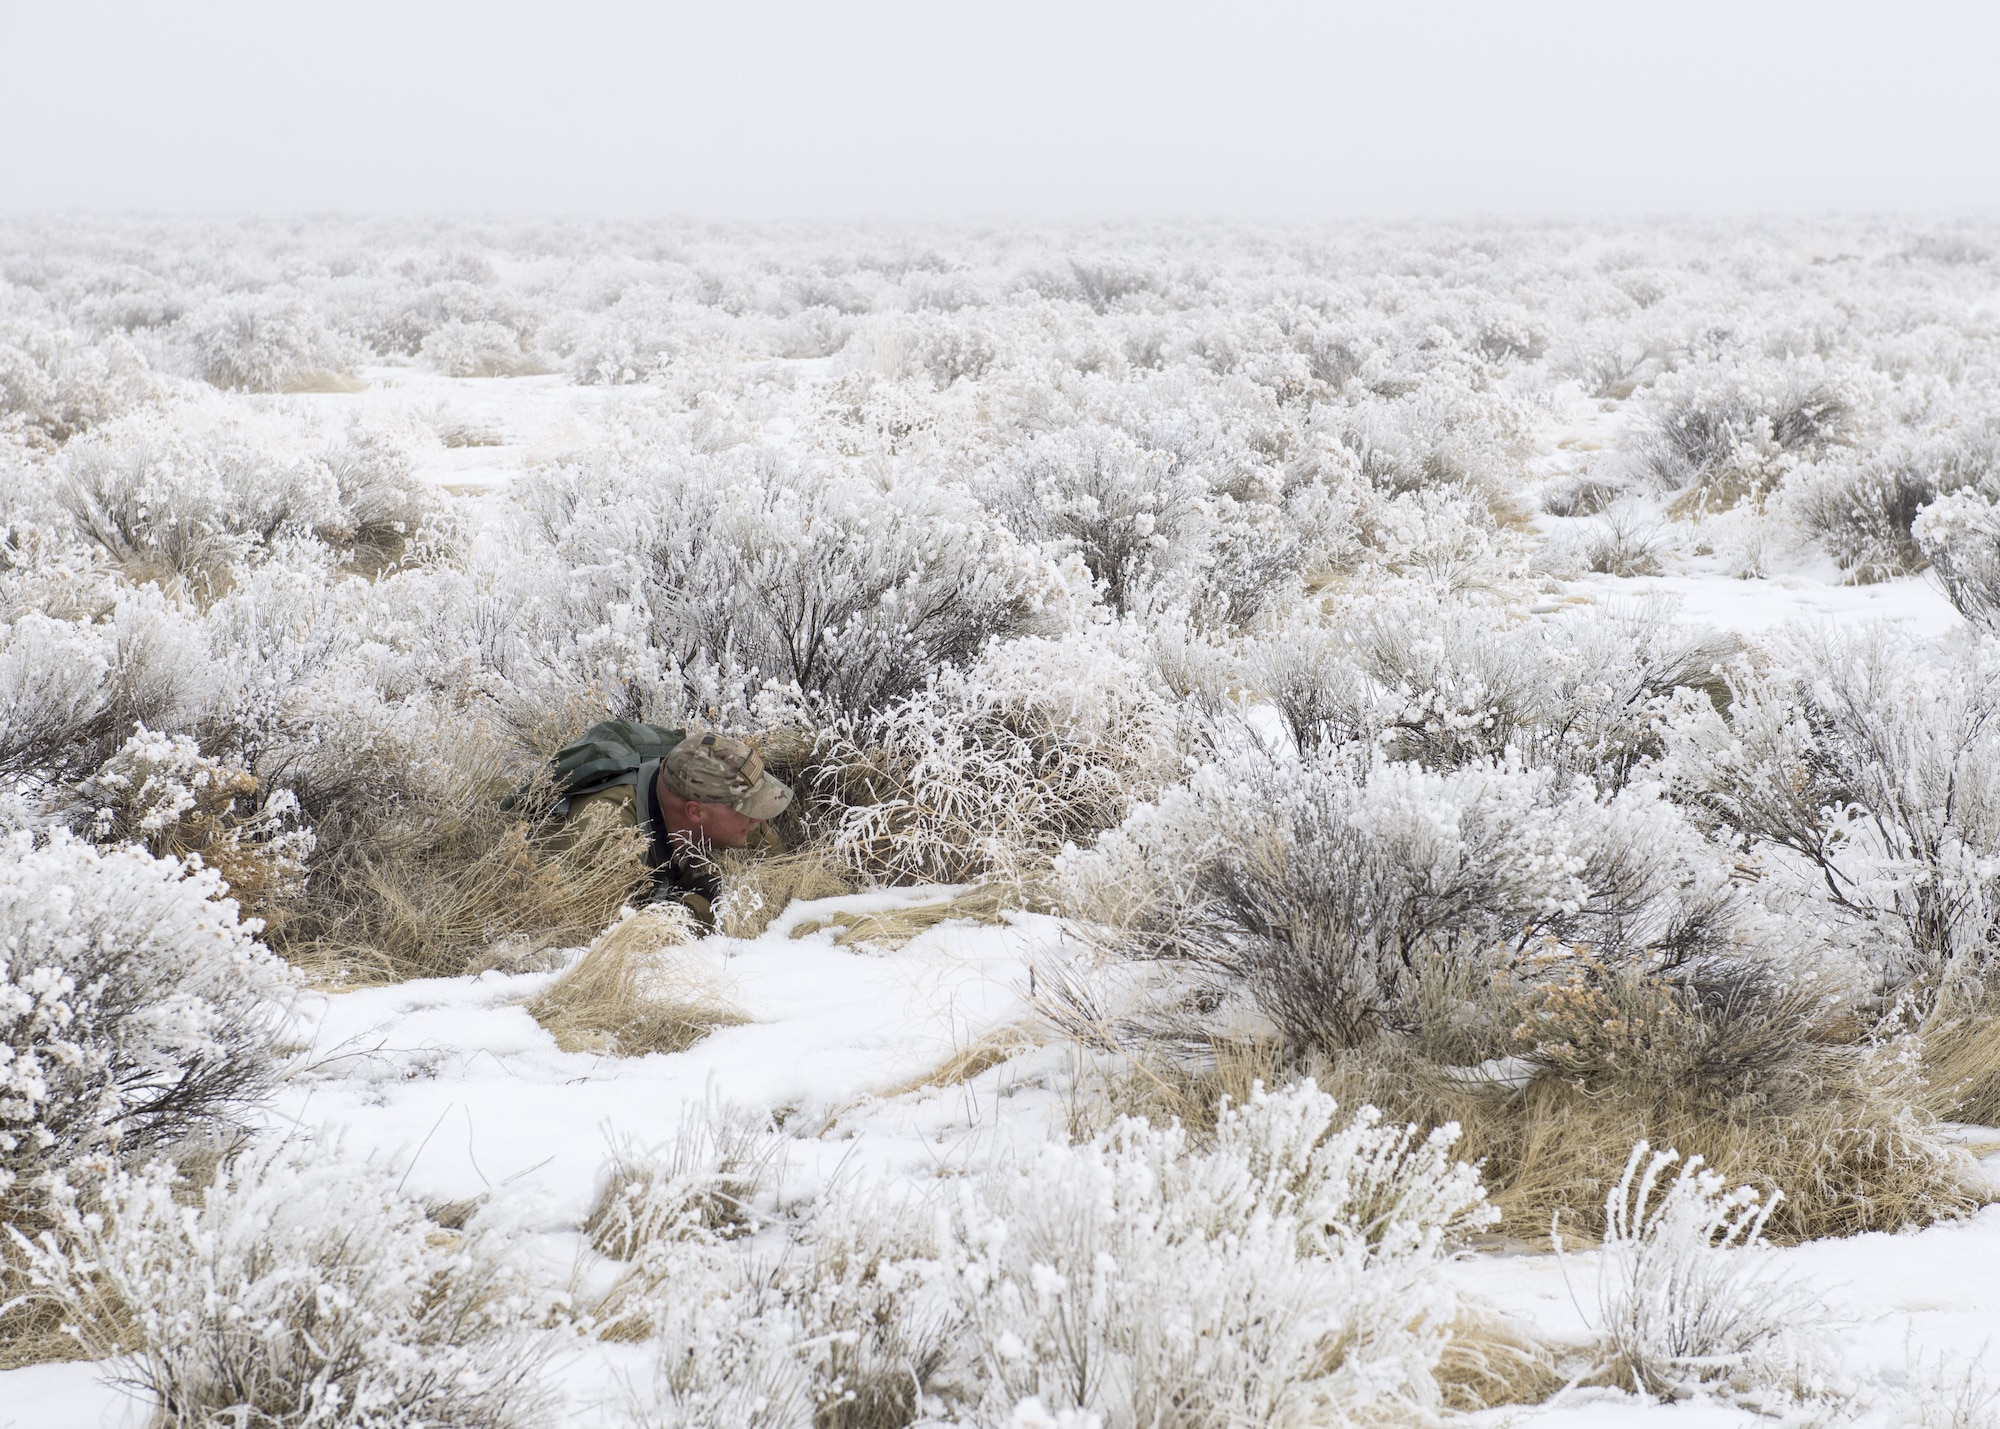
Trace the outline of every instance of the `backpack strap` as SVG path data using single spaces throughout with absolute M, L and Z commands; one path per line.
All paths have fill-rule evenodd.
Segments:
M 557 804 L 554 811 L 557 817 L 567 817 L 569 802 L 621 786 L 631 786 L 635 792 L 639 827 L 650 834 L 651 828 L 648 793 L 661 761 L 657 758 L 634 764 L 627 762 L 612 763 L 607 776 L 573 787 Z

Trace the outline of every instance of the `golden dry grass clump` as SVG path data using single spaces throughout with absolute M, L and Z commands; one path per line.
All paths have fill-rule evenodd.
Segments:
M 29 1273 L 29 1257 L 15 1236 L 46 1245 L 53 1239 L 62 1244 L 61 1224 L 41 1190 L 18 1181 L 0 1199 L 0 1371 L 35 1365 L 97 1358 L 129 1347 L 135 1336 L 136 1320 L 133 1310 L 98 1277 L 88 1280 L 92 1292 L 87 1299 L 88 1323 L 79 1323 L 78 1304 L 64 1305 Z M 87 1189 L 112 1168 L 108 1159 L 73 1167 L 78 1185 Z
M 565 1052 L 592 1052 L 629 1056 L 684 1051 L 719 1027 L 746 1023 L 749 1018 L 729 1001 L 727 984 L 691 950 L 699 931 L 679 906 L 662 905 L 635 912 L 604 932 L 575 964 L 527 1007 Z
M 1040 1044 L 1030 1028 L 1017 1024 L 997 1028 L 955 1049 L 935 1066 L 880 1093 L 882 1098 L 891 1098 L 922 1090 L 947 1088 L 964 1084 Z
M 1513 1405 L 1542 1404 L 1564 1388 L 1571 1378 L 1552 1346 L 1538 1340 L 1526 1326 L 1492 1311 L 1466 1304 L 1451 1323 L 1449 1337 L 1434 1371 L 1446 1408 L 1468 1414 Z
M 1934 1011 L 1922 1029 L 1926 1108 L 1942 1118 L 1988 1127 L 2000 1126 L 2000 998 L 1981 981 L 1949 988 L 1939 997 Z
M 1784 1193 L 1765 1229 L 1778 1244 L 1905 1228 L 1969 1213 L 1992 1199 L 1975 1164 L 1963 1151 L 1940 1140 L 1926 1117 L 1901 1099 L 1854 1090 L 1786 1115 L 1718 1116 L 1710 1106 L 1667 1097 L 1649 1105 L 1625 1098 L 1599 1098 L 1572 1083 L 1542 1082 L 1531 1085 L 1512 1109 L 1481 1108 L 1460 1149 L 1484 1161 L 1506 1232 L 1525 1240 L 1544 1237 L 1553 1216 L 1591 1236 L 1601 1232 L 1603 1195 L 1623 1170 L 1619 1152 L 1642 1139 L 1700 1156 L 1728 1181 Z
M 564 825 L 547 812 L 553 802 L 542 770 L 515 812 L 500 803 L 516 787 L 500 742 L 480 730 L 396 761 L 399 767 L 354 776 L 385 792 L 348 794 L 342 813 L 322 823 L 322 846 L 308 891 L 291 909 L 276 946 L 292 961 L 327 981 L 346 983 L 462 975 L 483 961 L 526 967 L 552 949 L 576 945 L 602 928 L 648 880 L 642 835 L 599 810 Z
M 722 856 L 723 892 L 718 910 L 719 930 L 730 936 L 748 939 L 761 935 L 795 899 L 811 900 L 851 894 L 855 887 L 836 864 L 815 848 L 799 852 L 762 856 L 734 853 Z
M 837 910 L 817 918 L 803 920 L 790 930 L 794 939 L 833 928 L 836 943 L 866 943 L 883 947 L 899 947 L 928 930 L 947 922 L 959 921 L 990 925 L 1003 923 L 1003 893 L 998 885 L 979 885 L 953 896 L 933 902 L 866 913 Z
M 1538 1073 L 1523 1086 L 1472 1081 L 1418 1053 L 1409 1043 L 1386 1039 L 1335 1055 L 1297 1054 L 1275 1041 L 1220 1041 L 1196 1056 L 1137 1046 L 1120 1049 L 1114 1068 L 1073 1113 L 1073 1133 L 1090 1134 L 1100 1121 L 1123 1112 L 1179 1120 L 1198 1135 L 1213 1128 L 1221 1100 L 1241 1102 L 1259 1080 L 1271 1086 L 1308 1074 L 1344 1106 L 1376 1105 L 1390 1118 L 1429 1128 L 1455 1121 L 1463 1131 L 1454 1155 L 1477 1164 L 1502 1219 L 1493 1232 L 1504 1241 L 1542 1246 L 1556 1217 L 1566 1239 L 1600 1235 L 1605 1194 L 1617 1181 L 1637 1140 L 1699 1156 L 1731 1182 L 1784 1192 L 1766 1230 L 1777 1244 L 1903 1228 L 1966 1214 L 1995 1199 L 1973 1158 L 1949 1142 L 1892 1069 L 1855 1060 L 1828 1076 L 1816 1095 L 1779 1111 L 1719 1105 L 1699 1087 L 1663 1083 L 1646 1090 L 1627 1080 L 1608 1085 Z
M 93 1358 L 91 1349 L 67 1327 L 71 1317 L 52 1299 L 39 1294 L 18 1262 L 18 1251 L 10 1244 L 0 1245 L 0 1372 L 33 1365 Z M 106 1306 L 105 1327 L 118 1324 L 120 1307 Z
M 1540 1075 L 1521 1087 L 1467 1084 L 1401 1049 L 1375 1049 L 1324 1061 L 1314 1058 L 1313 1073 L 1346 1104 L 1375 1103 L 1389 1115 L 1431 1126 L 1455 1120 L 1464 1132 L 1456 1154 L 1480 1164 L 1494 1203 L 1503 1213 L 1497 1232 L 1513 1240 L 1542 1243 L 1557 1216 L 1565 1236 L 1601 1234 L 1604 1196 L 1621 1174 L 1632 1146 L 1641 1139 L 1702 1158 L 1729 1181 L 1784 1193 L 1766 1232 L 1778 1244 L 1902 1228 L 1969 1213 L 1992 1198 L 1974 1161 L 1938 1136 L 1934 1122 L 1886 1075 L 1856 1066 L 1810 1099 L 1780 1111 L 1719 1106 L 1699 1088 L 1662 1084 L 1648 1092 L 1632 1085 L 1595 1086 L 1585 1081 Z

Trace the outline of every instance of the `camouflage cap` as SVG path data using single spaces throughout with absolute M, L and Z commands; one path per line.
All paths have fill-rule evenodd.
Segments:
M 686 799 L 725 805 L 756 821 L 772 818 L 789 806 L 794 794 L 791 788 L 765 771 L 762 755 L 743 739 L 717 733 L 692 731 L 661 760 L 661 779 L 668 789 Z

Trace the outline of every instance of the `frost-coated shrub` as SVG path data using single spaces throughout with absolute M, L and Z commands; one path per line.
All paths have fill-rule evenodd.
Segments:
M 1988 491 L 1974 488 L 1948 493 L 1923 508 L 1912 523 L 1912 539 L 1934 569 L 1953 605 L 1975 626 L 1990 633 L 2000 629 L 2000 505 Z
M 1793 494 L 1793 508 L 1800 523 L 1822 542 L 1855 583 L 1867 584 L 1921 570 L 1927 560 L 1912 531 L 1918 515 L 1940 495 L 1930 475 L 1920 470 L 1871 462 L 1822 474 Z
M 1494 608 L 1440 600 L 1430 593 L 1401 593 L 1358 604 L 1345 621 L 1283 626 L 1247 647 L 1245 665 L 1252 687 L 1275 703 L 1300 749 L 1366 743 L 1396 758 L 1439 768 L 1504 757 L 1511 748 L 1533 764 L 1588 773 L 1606 787 L 1618 787 L 1660 751 L 1656 728 L 1678 689 L 1714 690 L 1734 643 L 1718 634 L 1678 622 L 1661 605 L 1618 607 L 1526 622 Z
M 1296 1045 L 1331 1050 L 1357 1045 L 1382 1030 L 1407 1027 L 1426 972 L 1451 960 L 1519 959 L 1544 940 L 1589 944 L 1611 959 L 1647 956 L 1655 966 L 1691 970 L 1737 947 L 1748 913 L 1730 888 L 1728 863 L 1649 782 L 1601 795 L 1589 780 L 1504 759 L 1438 773 L 1358 749 L 1327 750 L 1294 760 L 1249 742 L 1133 814 L 1090 853 L 1065 857 L 1061 866 L 1071 909 L 1119 928 L 1112 943 L 1128 953 L 1186 960 L 1227 987 L 1247 993 Z
M 1387 1126 L 1370 1107 L 1347 1119 L 1310 1081 L 1224 1110 L 1213 1145 L 1197 1148 L 1182 1129 L 1125 1119 L 1085 1145 L 1048 1145 L 1019 1165 L 944 1187 L 929 1216 L 916 1204 L 887 1217 L 870 1187 L 836 1180 L 808 1216 L 729 1249 L 730 1229 L 708 1224 L 700 1154 L 672 1175 L 640 1181 L 634 1200 L 654 1208 L 601 1221 L 618 1233 L 601 1244 L 648 1267 L 655 1290 L 619 1302 L 619 1316 L 642 1315 L 661 1340 L 656 1381 L 638 1421 L 652 1427 L 737 1423 L 843 1429 L 910 1423 L 1100 1422 L 1109 1429 L 1149 1426 L 1311 1425 L 1359 1415 L 1433 1411 L 1440 1400 L 1434 1372 L 1458 1304 L 1438 1267 L 1493 1217 L 1474 1169 L 1450 1158 L 1458 1130 Z M 1046 1419 L 1009 1417 L 1031 1399 Z M 643 1245 L 625 1233 L 644 1222 Z
M 539 369 L 535 360 L 525 349 L 519 334 L 497 321 L 448 321 L 423 337 L 418 354 L 444 375 L 461 378 L 516 376 Z
M 1167 578 L 1185 578 L 1202 562 L 1211 516 L 1211 494 L 1200 472 L 1187 470 L 1170 452 L 1146 449 L 1121 430 L 1069 430 L 1033 442 L 1019 455 L 1018 489 L 1006 493 L 1005 503 L 1040 529 L 1033 532 L 1073 545 L 1094 578 L 1103 585 L 1108 603 L 1121 613 L 1135 608 L 1154 585 Z
M 2000 480 L 2000 434 L 1989 424 L 1975 422 L 1934 431 L 1898 432 L 1865 451 L 1840 451 L 1800 472 L 1784 493 L 1794 518 L 1824 545 L 1854 581 L 1864 583 L 1919 571 L 1928 562 L 1938 563 L 1948 594 L 1959 600 L 1955 586 L 1977 570 L 1980 556 L 1976 516 Z
M 1461 1238 L 1492 1219 L 1475 1171 L 1449 1158 L 1455 1126 L 1419 1141 L 1410 1127 L 1384 1127 L 1370 1108 L 1342 1126 L 1332 1099 L 1307 1082 L 1224 1111 L 1212 1150 L 1194 1150 L 1182 1129 L 1123 1119 L 1089 1144 L 1046 1147 L 1015 1172 L 962 1188 L 952 1207 L 945 1262 L 983 1382 L 983 1421 L 998 1421 L 1030 1397 L 1046 1411 L 1082 1410 L 1101 1415 L 1108 1429 L 1150 1426 L 1307 1425 L 1436 1409 L 1434 1371 L 1456 1303 L 1436 1269 Z
M 671 1280 L 663 1285 L 649 1330 L 660 1340 L 652 1393 L 635 1417 L 647 1429 L 696 1429 L 736 1423 L 768 1429 L 864 1429 L 925 1422 L 965 1401 L 959 1316 L 946 1289 L 930 1232 L 921 1215 L 906 1223 L 884 1218 L 880 1204 L 868 1204 L 853 1189 L 837 1188 L 779 1254 L 732 1264 L 685 1239 L 675 1245 Z
M 1239 379 L 1208 382 L 1175 376 L 1118 384 L 1094 378 L 1072 394 L 1075 419 L 1052 430 L 1031 430 L 980 470 L 975 487 L 1014 531 L 1081 560 L 1109 606 L 1118 613 L 1175 610 L 1205 626 L 1239 627 L 1269 608 L 1284 608 L 1308 580 L 1319 579 L 1356 557 L 1371 500 L 1351 453 L 1333 443 L 1308 444 L 1283 421 L 1267 395 Z
M 192 373 L 216 387 L 254 392 L 274 392 L 342 377 L 361 356 L 355 345 L 327 326 L 323 313 L 300 295 L 272 292 L 218 295 L 189 313 L 175 325 L 174 337 Z
M 103 627 L 62 620 L 28 610 L 0 627 L 0 774 L 32 786 L 65 772 L 78 753 L 110 735 L 111 674 L 118 655 L 115 641 Z
M 1377 511 L 1375 543 L 1389 572 L 1419 576 L 1436 590 L 1455 595 L 1502 591 L 1526 576 L 1526 547 L 1518 538 L 1498 529 L 1486 504 L 1451 490 L 1424 489 L 1397 494 Z
M 1703 370 L 1673 384 L 1650 424 L 1637 430 L 1629 451 L 1639 470 L 1664 491 L 1679 493 L 1709 510 L 1725 509 L 1750 496 L 1773 490 L 1799 462 L 1824 452 L 1847 437 L 1853 410 L 1851 393 L 1812 364 L 1776 369 L 1757 361 Z
M 159 858 L 183 858 L 191 854 L 221 874 L 238 905 L 265 908 L 300 889 L 306 863 L 315 845 L 311 831 L 297 827 L 299 804 L 292 791 L 280 789 L 260 801 L 258 780 L 245 769 L 203 756 L 193 738 L 149 731 L 142 725 L 114 755 L 78 786 L 75 820 L 90 840 L 103 846 L 137 842 Z
M 113 1176 L 89 1203 L 69 1191 L 59 1199 L 57 1228 L 34 1243 L 19 1242 L 38 1295 L 54 1299 L 97 1356 L 116 1351 L 112 1374 L 155 1400 L 159 1424 L 181 1429 L 238 1423 L 292 1429 L 519 1429 L 545 1422 L 544 1353 L 525 1328 L 538 1305 L 513 1264 L 519 1249 L 508 1236 L 474 1223 L 463 1232 L 444 1232 L 378 1168 L 344 1163 L 338 1156 L 292 1148 L 240 1156 L 220 1168 L 190 1206 L 175 1196 L 175 1173 L 162 1163 Z
M 808 1372 L 798 1352 L 798 1329 L 782 1300 L 752 1280 L 721 1289 L 723 1272 L 711 1271 L 705 1283 L 690 1276 L 681 1293 L 665 1303 L 652 1331 L 661 1341 L 649 1397 L 633 1406 L 632 1421 L 639 1429 L 714 1429 L 737 1424 L 746 1429 L 810 1429 L 815 1418 Z
M 1692 1156 L 1669 1178 L 1679 1153 L 1653 1150 L 1643 1140 L 1635 1146 L 1618 1183 L 1607 1193 L 1598 1292 L 1601 1326 L 1610 1369 L 1644 1393 L 1675 1400 L 1715 1388 L 1768 1399 L 1809 1387 L 1818 1314 L 1805 1290 L 1777 1278 L 1760 1254 L 1763 1228 L 1781 1193 L 1726 1187 L 1722 1178 Z
M 179 576 L 206 594 L 218 593 L 245 562 L 264 557 L 285 539 L 314 539 L 340 552 L 399 545 L 433 503 L 410 477 L 408 461 L 389 438 L 361 435 L 321 445 L 314 434 L 197 414 L 143 415 L 102 428 L 65 449 L 59 495 L 81 535 L 126 567 L 134 580 Z
M 60 445 L 75 435 L 128 412 L 153 395 L 156 385 L 142 356 L 119 334 L 96 344 L 83 343 L 73 331 L 14 326 L 0 322 L 0 432 L 17 431 L 36 444 Z
M 652 1391 L 637 1408 L 638 1423 L 663 1429 L 729 1424 L 866 1429 L 909 1422 L 935 1403 L 936 1380 L 954 1356 L 955 1316 L 941 1288 L 930 1229 L 924 1216 L 885 1217 L 864 1191 L 837 1181 L 808 1216 L 781 1227 L 782 1244 L 769 1245 L 774 1203 L 767 1183 L 779 1145 L 762 1126 L 715 1113 L 688 1121 L 673 1146 L 652 1155 L 620 1158 L 585 1228 L 594 1248 L 626 1264 L 618 1279 L 589 1312 L 598 1335 L 610 1339 L 658 1338 L 659 1353 Z
M 98 1150 L 133 1154 L 164 1146 L 223 1122 L 261 1095 L 275 1074 L 292 981 L 289 971 L 238 922 L 235 905 L 221 897 L 221 876 L 129 847 L 101 851 L 58 831 L 40 843 L 26 831 L 0 841 L 0 1141 L 0 1191 Z
M 1509 471 L 1512 441 L 1519 433 L 1519 412 L 1467 369 L 1460 356 L 1439 353 L 1439 361 L 1414 382 L 1402 374 L 1370 373 L 1391 390 L 1375 394 L 1383 400 L 1351 402 L 1337 419 L 1339 444 L 1354 455 L 1362 472 L 1379 490 L 1401 496 L 1423 490 L 1456 490 L 1471 497 L 1494 486 Z
M 945 670 L 933 683 L 853 729 L 831 737 L 816 757 L 815 792 L 829 803 L 824 818 L 837 855 L 864 878 L 949 882 L 1034 873 L 1070 842 L 1083 842 L 1118 823 L 1133 800 L 1156 790 L 1175 771 L 1176 706 L 1162 689 L 1141 629 L 1126 625 L 1092 627 L 1060 640 L 1028 638 L 995 645 L 967 671 Z
M 1662 574 L 1666 535 L 1651 511 L 1641 502 L 1611 504 L 1585 526 L 1556 533 L 1537 558 L 1537 567 L 1568 579 L 1587 572 L 1624 578 Z
M 1987 969 L 2000 945 L 2000 655 L 1986 641 L 1952 654 L 1920 655 L 1881 629 L 1803 632 L 1775 647 L 1765 665 L 1733 667 L 1727 713 L 1705 700 L 1687 700 L 1665 726 L 1672 757 L 1666 768 L 1675 793 L 1724 828 L 1772 852 L 1774 865 L 1829 928 L 1851 940 L 1893 991 L 1914 981 L 1932 990 L 1947 976 Z
M 647 690 L 668 709 L 711 702 L 742 711 L 757 690 L 772 686 L 826 719 L 869 713 L 920 687 L 941 667 L 968 661 L 992 638 L 1021 629 L 1042 606 L 1067 602 L 1070 588 L 1055 564 L 1014 538 L 962 491 L 946 485 L 901 482 L 885 485 L 832 472 L 804 470 L 750 452 L 719 457 L 688 456 L 633 470 L 607 462 L 543 475 L 527 498 L 553 553 L 565 568 L 573 629 L 606 623 L 572 658 L 586 658 L 617 684 Z
M 797 1320 L 809 1375 L 815 1429 L 866 1429 L 912 1421 L 959 1387 L 950 1381 L 964 1370 L 957 1343 L 963 1319 L 946 1290 L 931 1226 L 901 1223 L 857 1195 L 845 1195 L 818 1210 L 802 1252 L 787 1263 L 778 1282 Z

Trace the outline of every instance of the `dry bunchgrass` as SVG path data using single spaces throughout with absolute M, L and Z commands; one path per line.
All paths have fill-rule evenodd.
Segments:
M 991 925 L 1004 923 L 1003 906 L 1007 901 L 998 885 L 980 885 L 954 896 L 934 902 L 867 913 L 833 911 L 822 917 L 803 920 L 791 929 L 790 936 L 795 939 L 831 929 L 835 941 L 841 943 L 865 943 L 882 947 L 897 947 L 941 924 L 955 921 Z
M 645 1153 L 622 1147 L 614 1156 L 603 1186 L 581 1228 L 594 1251 L 613 1259 L 630 1262 L 640 1259 L 650 1243 L 693 1236 L 734 1239 L 755 1230 L 753 1199 L 779 1147 L 765 1127 L 749 1119 L 711 1110 L 688 1118 L 668 1151 Z
M 384 796 L 345 814 L 329 849 L 324 833 L 308 891 L 291 912 L 276 945 L 290 960 L 324 981 L 347 984 L 463 974 L 501 947 L 516 966 L 549 949 L 576 945 L 601 929 L 648 880 L 642 835 L 599 809 L 565 825 L 541 813 L 553 800 L 530 796 L 524 814 L 509 814 L 499 802 L 511 787 L 503 758 L 489 739 L 471 739 L 433 754 L 445 772 L 398 788 L 393 769 L 382 780 Z
M 1493 1233 L 1504 1243 L 1545 1245 L 1554 1219 L 1568 1240 L 1600 1235 L 1605 1195 L 1621 1176 L 1632 1146 L 1641 1139 L 1702 1158 L 1729 1182 L 1784 1192 L 1765 1232 L 1773 1242 L 1786 1243 L 1921 1225 L 1969 1213 L 1994 1198 L 1969 1154 L 1939 1137 L 1935 1121 L 1896 1081 L 1857 1066 L 1810 1101 L 1776 1112 L 1719 1106 L 1699 1090 L 1590 1085 L 1542 1074 L 1520 1089 L 1467 1082 L 1397 1041 L 1385 1040 L 1335 1057 L 1293 1055 L 1275 1041 L 1218 1041 L 1206 1052 L 1099 1046 L 1101 1075 L 1084 1083 L 1071 1114 L 1072 1134 L 1087 1135 L 1120 1113 L 1179 1120 L 1197 1134 L 1213 1127 L 1222 1100 L 1242 1101 L 1253 1085 L 1309 1075 L 1346 1107 L 1374 1104 L 1389 1117 L 1428 1128 L 1455 1121 L 1462 1133 L 1454 1154 L 1479 1165 L 1492 1200 L 1503 1216 Z
M 27 1275 L 20 1246 L 12 1239 L 15 1232 L 27 1237 L 41 1232 L 37 1218 L 11 1207 L 0 1207 L 4 1212 L 4 1230 L 0 1230 L 0 1371 L 40 1364 L 63 1362 L 92 1357 L 92 1350 L 79 1335 L 68 1328 L 70 1317 L 60 1303 L 40 1291 Z M 107 1329 L 125 1320 L 123 1306 L 107 1300 L 104 1306 Z
M 634 913 L 603 933 L 578 961 L 527 1007 L 563 1051 L 631 1056 L 685 1051 L 720 1026 L 740 1025 L 749 1019 L 729 1001 L 725 982 L 689 951 L 699 932 L 679 907 L 661 906 Z
M 0 1338 L 0 1371 L 42 1364 L 101 1359 L 130 1347 L 137 1340 L 138 1324 L 133 1308 L 109 1287 L 92 1281 L 80 1303 L 65 1305 L 29 1283 L 12 1263 L 0 1268 Z
M 711 1246 L 753 1235 L 761 1224 L 755 1201 L 781 1153 L 781 1144 L 766 1124 L 714 1107 L 688 1118 L 669 1147 L 647 1152 L 621 1147 L 613 1157 L 606 1180 L 581 1229 L 593 1251 L 624 1266 L 610 1286 L 589 1302 L 585 1310 L 598 1338 L 623 1342 L 643 1341 L 657 1332 L 652 1312 L 662 1294 L 672 1295 L 677 1271 L 682 1270 L 676 1251 L 687 1246 Z
M 301 370 L 284 378 L 278 385 L 277 390 L 287 394 L 352 394 L 366 389 L 367 383 L 351 373 L 329 369 Z
M 84 1302 L 66 1306 L 29 1275 L 26 1254 L 17 1237 L 45 1244 L 60 1231 L 57 1220 L 48 1214 L 47 1204 L 33 1196 L 17 1196 L 12 1199 L 0 1198 L 0 1372 L 33 1365 L 99 1358 L 131 1345 L 137 1331 L 131 1307 L 100 1281 L 89 1281 Z M 81 1322 L 77 1310 L 85 1310 L 87 1323 Z
M 845 895 L 855 890 L 837 864 L 815 849 L 801 852 L 760 857 L 730 853 L 722 857 L 723 892 L 718 913 L 720 931 L 730 936 L 748 939 L 761 935 L 794 900 L 810 900 Z
M 61 1307 L 37 1296 L 11 1273 L 0 1270 L 0 1315 L 0 1372 L 34 1365 L 65 1362 L 90 1357 L 90 1350 L 65 1328 L 67 1319 Z
M 611 716 L 613 706 L 603 686 L 592 682 L 564 690 L 558 697 L 541 700 L 526 700 L 502 706 L 497 716 L 508 740 L 521 750 L 538 752 L 546 758 L 580 738 L 591 726 Z M 472 494 L 474 489 L 468 488 L 462 494 Z
M 1454 1120 L 1463 1130 L 1456 1154 L 1480 1164 L 1495 1205 L 1503 1212 L 1498 1233 L 1517 1242 L 1542 1243 L 1557 1216 L 1566 1238 L 1601 1234 L 1604 1196 L 1622 1173 L 1632 1145 L 1641 1140 L 1701 1157 L 1728 1181 L 1784 1192 L 1766 1232 L 1778 1244 L 1902 1228 L 1969 1213 L 1992 1198 L 1969 1155 L 1938 1137 L 1934 1121 L 1897 1086 L 1876 1084 L 1863 1069 L 1784 1113 L 1722 1109 L 1706 1096 L 1665 1085 L 1647 1095 L 1630 1087 L 1600 1088 L 1543 1075 L 1518 1090 L 1463 1084 L 1407 1053 L 1363 1052 L 1310 1067 L 1322 1085 L 1349 1104 L 1373 1102 L 1389 1115 L 1431 1126 Z
M 1501 1314 L 1479 1307 L 1463 1306 L 1451 1324 L 1449 1338 L 1434 1372 L 1447 1409 L 1468 1413 L 1514 1405 L 1534 1405 L 1546 1402 L 1570 1382 L 1553 1347 L 1535 1338 L 1530 1328 Z
M 1929 1111 L 1943 1118 L 1985 1126 L 2000 1126 L 2000 1002 L 1982 985 L 1949 990 L 1922 1030 L 1925 1079 L 1924 1104 Z
M 1295 1074 L 1296 1061 L 1276 1040 L 1218 1038 L 1201 1047 L 1176 1049 L 1137 1047 L 1094 1035 L 1079 1050 L 1079 1075 L 1069 1111 L 1069 1130 L 1073 1139 L 1088 1139 L 1119 1116 L 1142 1117 L 1158 1125 L 1177 1121 L 1199 1139 L 1213 1133 L 1223 1106 L 1247 1103 L 1257 1085 L 1278 1086 Z
M 881 1093 L 882 1097 L 895 1097 L 922 1090 L 947 1088 L 968 1082 L 1039 1044 L 1027 1027 L 1011 1025 L 987 1033 L 954 1051 L 931 1069 L 908 1079 Z

